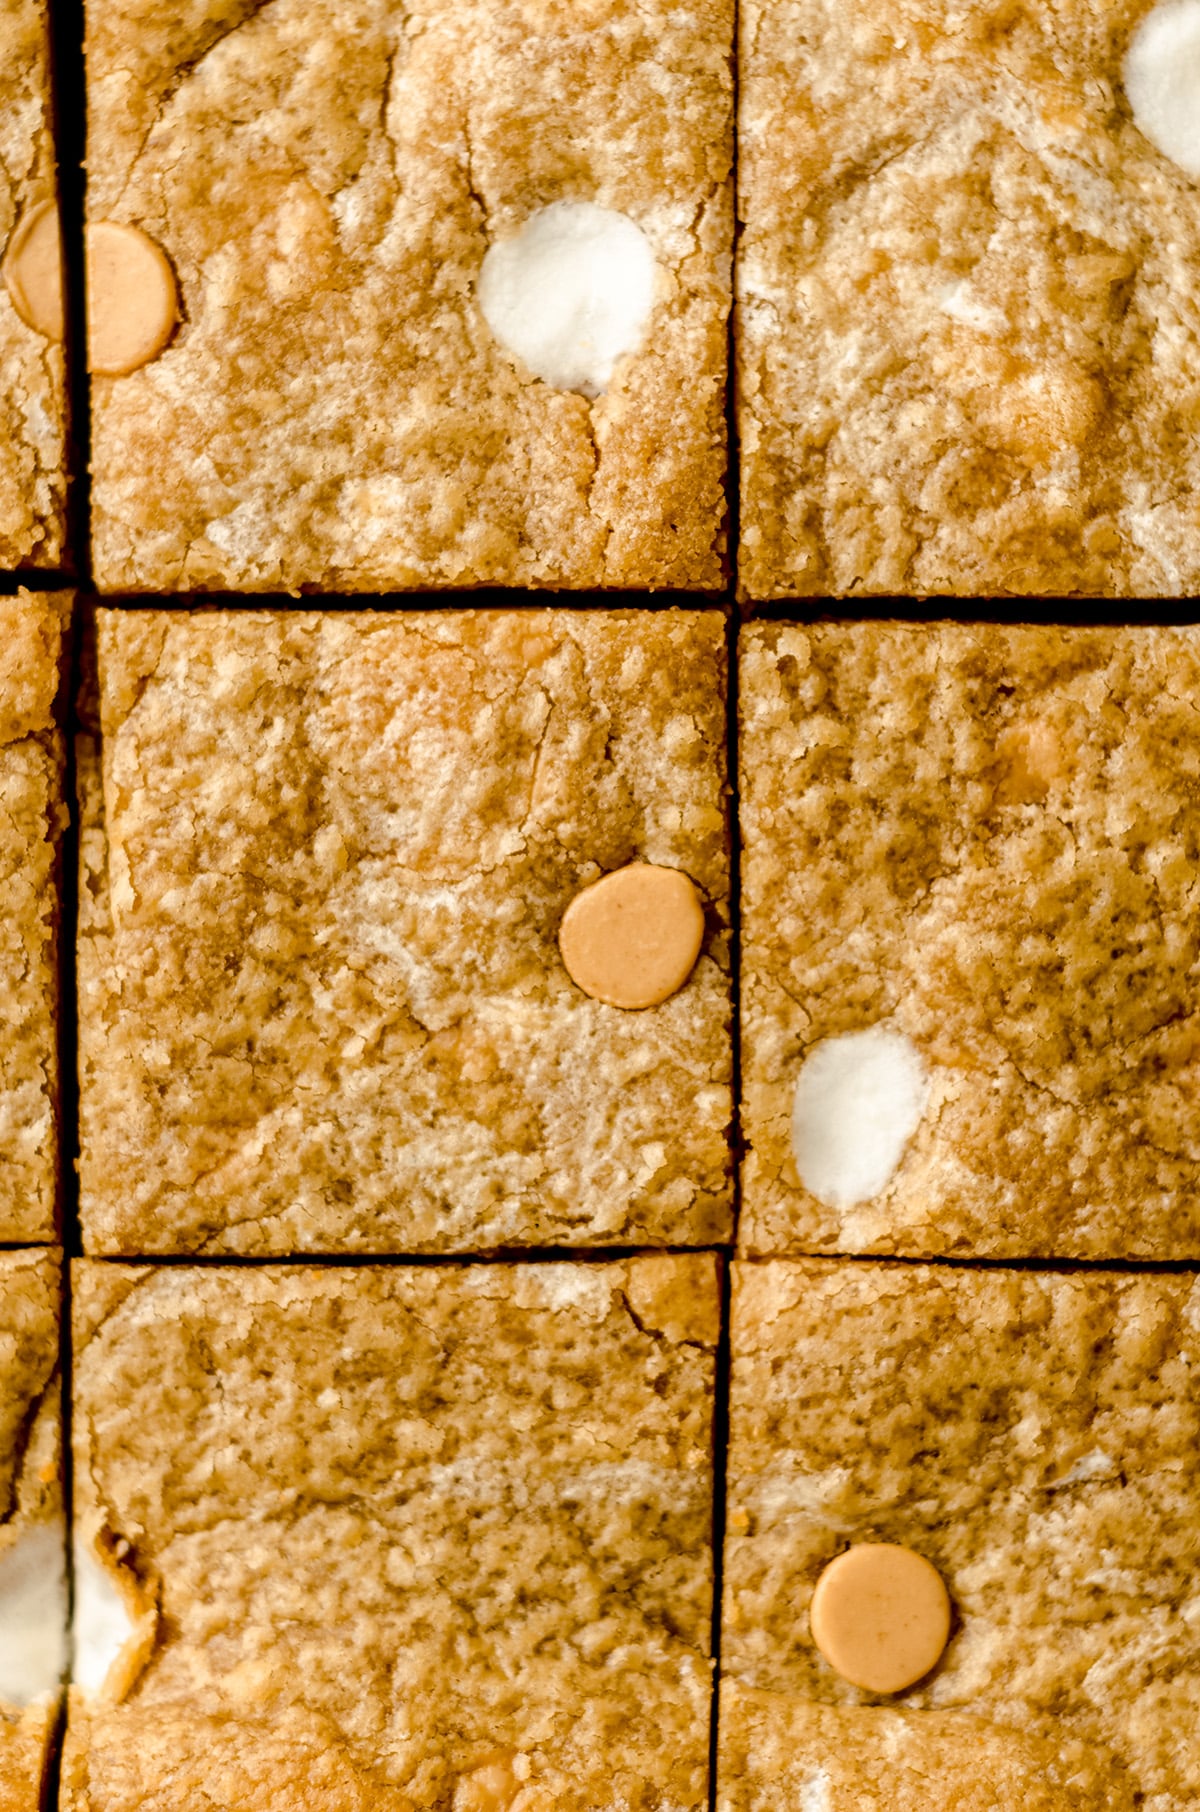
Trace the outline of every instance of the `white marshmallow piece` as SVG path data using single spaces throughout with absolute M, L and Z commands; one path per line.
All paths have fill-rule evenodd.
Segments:
M 1163 0 L 1143 18 L 1131 41 L 1124 64 L 1124 85 L 1136 125 L 1155 147 L 1191 176 L 1200 178 L 1200 0 Z
M 72 1633 L 72 1681 L 91 1695 L 99 1693 L 134 1632 L 135 1626 L 120 1590 L 108 1571 L 98 1562 L 88 1547 L 80 1543 L 75 1547 L 74 1610 Z
M 0 1554 L 0 1699 L 19 1708 L 60 1687 L 67 1661 L 67 1594 L 64 1532 L 61 1524 L 42 1525 L 25 1532 Z
M 476 293 L 480 308 L 495 338 L 537 377 L 555 388 L 594 398 L 608 388 L 618 359 L 637 350 L 643 342 L 654 299 L 656 260 L 646 235 L 627 215 L 587 202 L 553 202 L 530 217 L 514 235 L 492 246 L 484 258 Z
M 800 1795 L 800 1812 L 831 1812 L 832 1805 L 831 1790 L 831 1777 L 825 1769 L 820 1768 L 802 1783 Z
M 926 1069 L 918 1049 L 904 1033 L 880 1024 L 867 1030 L 832 1037 L 818 1043 L 807 1057 L 796 1084 L 792 1120 L 792 1146 L 801 1183 L 825 1205 L 842 1211 L 878 1196 L 890 1182 L 925 1111 L 928 1095 Z

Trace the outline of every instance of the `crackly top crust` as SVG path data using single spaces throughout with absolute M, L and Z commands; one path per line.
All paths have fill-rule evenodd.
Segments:
M 962 1713 L 906 1713 L 881 1707 L 855 1709 L 817 1705 L 788 1695 L 749 1691 L 729 1681 L 722 1688 L 719 1812 L 932 1812 L 1003 1812 L 1016 1805 L 1026 1812 L 1134 1812 L 1128 1780 L 1105 1760 L 1062 1737 L 1039 1737 Z
M 70 598 L 70 593 L 35 595 L 21 588 L 13 597 L 0 598 L 0 749 L 32 737 L 48 737 L 55 729 L 64 623 Z
M 55 722 L 63 633 L 69 602 L 68 594 L 35 596 L 22 592 L 0 601 L 0 989 L 4 1023 L 0 1030 L 0 1242 L 44 1241 L 55 1237 L 56 1205 L 58 843 L 66 822 L 62 790 L 63 742 Z
M 608 1264 L 139 1270 L 84 1262 L 75 1271 L 76 1496 L 82 1536 L 130 1543 L 126 1563 L 160 1604 L 157 1642 L 125 1701 L 73 1692 L 65 1776 L 71 1812 L 130 1812 L 188 1802 L 245 1807 L 449 1808 L 460 1779 L 498 1751 L 526 1760 L 519 1812 L 579 1811 L 614 1802 L 640 1812 L 703 1805 L 707 1770 L 712 1394 L 719 1286 L 713 1258 L 658 1256 Z
M 1125 47 L 1153 0 L 785 0 L 741 0 L 739 356 L 741 395 L 741 585 L 750 596 L 868 593 L 1192 595 L 1200 588 L 1196 495 L 1200 485 L 1200 188 L 1136 130 L 1120 83 Z
M 89 210 L 139 225 L 160 241 L 178 272 L 185 319 L 170 349 L 132 377 L 94 382 L 94 562 L 102 589 L 385 590 L 419 585 L 712 586 L 722 583 L 725 325 L 729 292 L 732 0 L 472 0 L 193 0 L 165 11 L 157 0 L 104 0 L 89 7 Z M 565 197 L 626 211 L 649 235 L 661 265 L 660 292 L 645 351 L 627 361 L 597 405 L 535 381 L 494 342 L 473 299 L 487 243 L 512 232 L 535 208 Z
M 99 656 L 104 733 L 103 808 L 84 826 L 81 949 L 82 1205 L 88 1249 L 137 1255 L 162 1251 L 477 1250 L 508 1244 L 708 1243 L 729 1231 L 729 1067 L 722 617 L 717 613 L 478 612 L 474 613 L 101 613 Z M 557 954 L 557 926 L 577 889 L 636 857 L 684 868 L 707 902 L 706 946 L 686 986 L 660 1007 L 631 1014 L 587 998 L 570 980 Z M 90 796 L 100 805 L 87 748 L 78 763 Z
M 748 1263 L 735 1267 L 723 1670 L 747 1686 L 832 1704 L 872 1703 L 872 1697 L 837 1677 L 812 1644 L 806 1612 L 819 1572 L 850 1543 L 897 1541 L 930 1559 L 945 1580 L 956 1617 L 949 1644 L 934 1673 L 894 1701 L 915 1712 L 960 1710 L 1049 1741 L 1081 1743 L 1163 1811 L 1193 1805 L 1200 1794 L 1200 1758 L 1191 1735 L 1200 1712 L 1200 1659 L 1194 1631 L 1200 1485 L 1193 1459 L 1200 1423 L 1194 1380 L 1200 1360 L 1200 1282 L 1194 1275 L 1012 1272 L 808 1260 Z
M 757 625 L 745 633 L 740 671 L 742 731 L 744 1125 L 750 1144 L 742 1235 L 748 1249 L 1164 1258 L 1200 1252 L 1200 1095 L 1195 1088 L 1200 939 L 1196 873 L 1200 849 L 1200 639 L 1168 628 L 1077 629 L 872 623 L 815 626 Z M 878 1198 L 841 1211 L 825 1206 L 799 1184 L 789 1140 L 793 1090 L 804 1055 L 819 1039 L 885 1020 L 909 1034 L 930 1066 L 930 1103 L 896 1175 Z
M 4 284 L 0 282 L 0 567 L 53 567 L 63 559 L 65 532 L 65 399 L 63 347 L 43 338 L 20 319 Z M 42 203 L 56 199 L 56 172 L 50 109 L 46 0 L 0 0 L 0 251 L 24 215 Z

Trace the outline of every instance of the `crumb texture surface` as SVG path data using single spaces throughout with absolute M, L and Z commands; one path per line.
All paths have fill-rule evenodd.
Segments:
M 0 1257 L 0 1559 L 37 1529 L 61 1525 L 61 1430 L 59 1362 L 60 1266 L 57 1254 L 46 1252 L 1 1252 Z M 55 1714 L 53 1699 L 44 1696 L 21 1710 L 0 1700 L 0 1812 L 39 1812 L 42 1802 L 41 1785 Z
M 0 600 L 0 1242 L 47 1241 L 55 1236 L 57 1183 L 57 1006 L 58 848 L 66 817 L 62 793 L 63 746 L 56 720 L 63 632 L 68 608 L 67 596 L 22 593 Z
M 101 613 L 99 640 L 104 760 L 84 743 L 80 977 L 84 1219 L 89 1250 L 111 1253 L 478 1250 L 510 1245 L 710 1243 L 729 1234 L 730 1065 L 722 620 L 720 614 L 544 611 L 425 614 Z M 580 888 L 635 858 L 682 868 L 706 903 L 706 943 L 688 983 L 660 1007 L 632 1014 L 588 998 L 568 978 L 555 941 L 564 911 Z
M 1028 1812 L 1135 1812 L 1128 1782 L 1104 1760 L 1061 1738 L 1036 1737 L 964 1714 L 904 1713 L 883 1708 L 855 1709 L 817 1705 L 791 1695 L 753 1692 L 729 1683 L 722 1687 L 719 1812 L 910 1812 L 932 1812 L 933 1808 L 954 1808 L 954 1812 L 1004 1812 L 1015 1805 Z
M 735 1266 L 732 1318 L 733 1367 L 722 1664 L 726 1676 L 753 1690 L 833 1707 L 871 1707 L 848 1721 L 847 1764 L 851 1783 L 889 1755 L 876 1699 L 837 1677 L 812 1644 L 806 1611 L 823 1566 L 855 1542 L 892 1541 L 916 1550 L 940 1571 L 955 1614 L 950 1643 L 934 1673 L 890 1703 L 912 1714 L 911 1753 L 975 1754 L 974 1738 L 958 1739 L 960 1713 L 1046 1743 L 1111 1783 L 1112 1797 L 1047 1798 L 1046 1806 L 1133 1805 L 1169 1812 L 1200 1805 L 1200 1762 L 1193 1736 L 1200 1710 L 1200 1647 L 1196 1644 L 1195 1575 L 1200 1553 L 1200 1487 L 1192 1457 L 1200 1430 L 1194 1380 L 1200 1356 L 1200 1282 L 1188 1275 L 979 1271 L 805 1260 Z
M 0 1812 L 43 1812 L 43 1781 L 54 1714 L 53 1709 L 44 1705 L 37 1705 L 18 1714 L 5 1712 L 0 1706 Z
M 1135 127 L 1121 81 L 1127 45 L 1154 0 L 864 0 L 740 0 L 738 379 L 740 389 L 741 585 L 748 596 L 889 594 L 1187 596 L 1200 589 L 1196 494 L 1200 488 L 1200 190 Z
M 167 352 L 134 376 L 93 383 L 94 527 L 97 582 L 106 590 L 390 590 L 416 586 L 707 587 L 723 583 L 726 323 L 730 292 L 733 0 L 414 0 L 190 0 L 165 12 L 157 0 L 94 0 L 88 10 L 89 212 L 138 225 L 161 244 L 178 276 L 185 319 Z M 588 201 L 627 215 L 650 239 L 659 273 L 647 340 L 596 402 L 540 383 L 491 335 L 474 295 L 486 251 L 557 201 Z
M 162 1812 L 198 1797 L 215 1808 L 289 1807 L 344 1812 L 546 1812 L 607 1806 L 688 1812 L 706 1803 L 711 1589 L 711 1407 L 719 1293 L 715 1259 L 645 1257 L 616 1264 L 392 1268 L 118 1269 L 84 1261 L 76 1268 L 76 1496 L 83 1539 L 105 1543 L 158 1606 L 157 1637 L 137 1677 L 89 1696 L 73 1689 L 64 1775 L 69 1812 Z
M 45 339 L 22 320 L 5 285 L 0 282 L 0 568 L 56 566 L 63 558 L 65 533 L 65 384 L 62 346 Z M 47 0 L 0 0 L 0 256 L 23 217 L 43 203 L 56 200 L 56 164 L 51 134 Z
M 744 1125 L 749 1146 L 741 1236 L 748 1251 L 826 1250 L 937 1255 L 1194 1258 L 1200 1250 L 1200 1040 L 1195 1008 L 1200 962 L 1196 880 L 1200 843 L 1200 641 L 1170 628 L 1075 629 L 870 623 L 750 628 L 740 663 Z M 928 1067 L 928 1102 L 896 1172 L 875 1198 L 836 1210 L 800 1186 L 789 1122 L 803 1059 L 823 1038 L 880 1024 L 907 1034 Z

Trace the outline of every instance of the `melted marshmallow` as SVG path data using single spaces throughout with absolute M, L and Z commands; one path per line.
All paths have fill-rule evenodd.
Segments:
M 65 1671 L 67 1655 L 67 1595 L 63 1530 L 60 1523 L 32 1528 L 0 1554 L 0 1699 L 20 1707 L 58 1687 Z
M 641 346 L 653 304 L 656 266 L 650 244 L 642 230 L 625 215 L 589 202 L 557 202 L 532 215 L 514 235 L 492 246 L 484 258 L 477 293 L 480 308 L 495 337 L 537 377 L 553 387 L 595 397 L 608 388 L 617 360 Z
M 1156 148 L 1194 178 L 1200 176 L 1200 0 L 1165 0 L 1146 15 L 1131 39 L 1124 66 L 1124 85 L 1136 125 Z
M 883 1025 L 831 1038 L 817 1044 L 806 1059 L 796 1085 L 792 1122 L 792 1143 L 798 1173 L 804 1186 L 827 1206 L 843 1210 L 878 1196 L 889 1183 L 925 1110 L 928 1083 L 921 1055 L 906 1035 Z

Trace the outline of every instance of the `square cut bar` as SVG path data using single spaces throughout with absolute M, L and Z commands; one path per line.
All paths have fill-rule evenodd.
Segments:
M 1200 1805 L 1200 1601 L 1200 1476 L 1194 1458 L 1200 1435 L 1200 1277 L 1180 1274 L 980 1270 L 819 1260 L 744 1263 L 735 1267 L 722 1663 L 723 1719 L 720 1800 L 728 1812 L 814 1805 L 831 1812 L 935 1806 L 1148 1809 L 1177 1812 Z M 849 1684 L 820 1655 L 810 1635 L 808 1609 L 822 1569 L 850 1545 L 896 1542 L 929 1560 L 947 1585 L 953 1612 L 949 1643 L 934 1670 L 909 1690 L 884 1699 Z
M 148 233 L 174 266 L 183 320 L 165 352 L 128 376 L 96 378 L 93 387 L 93 525 L 96 580 L 103 591 L 373 591 L 489 585 L 702 589 L 724 583 L 726 341 L 732 231 L 732 1 L 504 0 L 225 0 L 164 12 L 159 0 L 93 1 L 88 7 L 89 212 Z M 625 216 L 647 238 L 654 262 L 653 306 L 643 338 L 597 399 L 540 380 L 493 336 L 475 298 L 484 257 L 544 207 L 584 202 Z M 545 277 L 543 303 L 553 308 L 563 272 Z
M 712 1399 L 720 1298 L 715 1258 L 650 1255 L 620 1263 L 381 1267 L 136 1268 L 82 1261 L 75 1271 L 74 1431 L 81 1599 L 115 1589 L 130 1605 L 126 1637 L 88 1656 L 89 1688 L 73 1688 L 64 1772 L 63 1812 L 127 1812 L 197 1803 L 247 1812 L 406 1812 L 415 1805 L 478 1812 L 588 1812 L 597 1805 L 696 1812 L 707 1803 L 711 1600 Z
M 12 285 L 0 281 L 0 569 L 59 567 L 64 557 L 66 485 L 66 401 L 63 345 L 26 321 L 16 305 Z M 57 176 L 51 112 L 47 0 L 0 0 L 0 246 L 7 278 L 36 213 L 57 202 Z
M 1200 856 L 1200 642 L 1190 630 L 870 623 L 753 626 L 744 634 L 741 678 L 744 1129 L 749 1143 L 741 1237 L 750 1252 L 838 1251 L 957 1256 L 1193 1259 L 1200 1255 L 1200 1077 L 1198 860 Z M 866 1071 L 811 1130 L 825 1148 L 819 1164 L 796 1143 L 797 1083 L 816 1053 L 832 1064 L 853 1047 L 824 1041 L 866 1031 L 893 1041 L 921 1068 L 924 1097 L 909 1139 L 872 1178 L 858 1159 L 888 1108 Z
M 0 1812 L 41 1812 L 43 1779 L 66 1659 L 67 1602 L 61 1479 L 61 1385 L 59 1371 L 60 1259 L 50 1251 L 0 1252 Z
M 67 818 L 63 794 L 63 740 L 56 721 L 64 633 L 70 597 L 22 593 L 0 600 L 0 1245 L 53 1240 L 56 1230 L 58 1165 L 57 944 L 59 921 L 59 842 Z
M 730 1067 L 723 619 L 720 613 L 514 611 L 425 613 L 100 612 L 98 643 L 103 759 L 86 743 L 78 760 L 83 796 L 80 974 L 82 1209 L 87 1250 L 101 1254 L 479 1251 L 514 1245 L 712 1244 L 730 1234 Z M 683 989 L 648 1011 L 625 1011 L 584 995 L 566 973 L 556 943 L 563 912 L 582 886 L 636 859 L 686 871 L 706 905 L 703 951 Z
M 1153 0 L 863 0 L 741 0 L 739 128 L 740 239 L 736 292 L 741 454 L 740 585 L 750 598 L 879 594 L 1190 596 L 1200 590 L 1200 211 L 1195 180 L 1161 154 L 1135 126 L 1121 80 L 1126 49 Z

